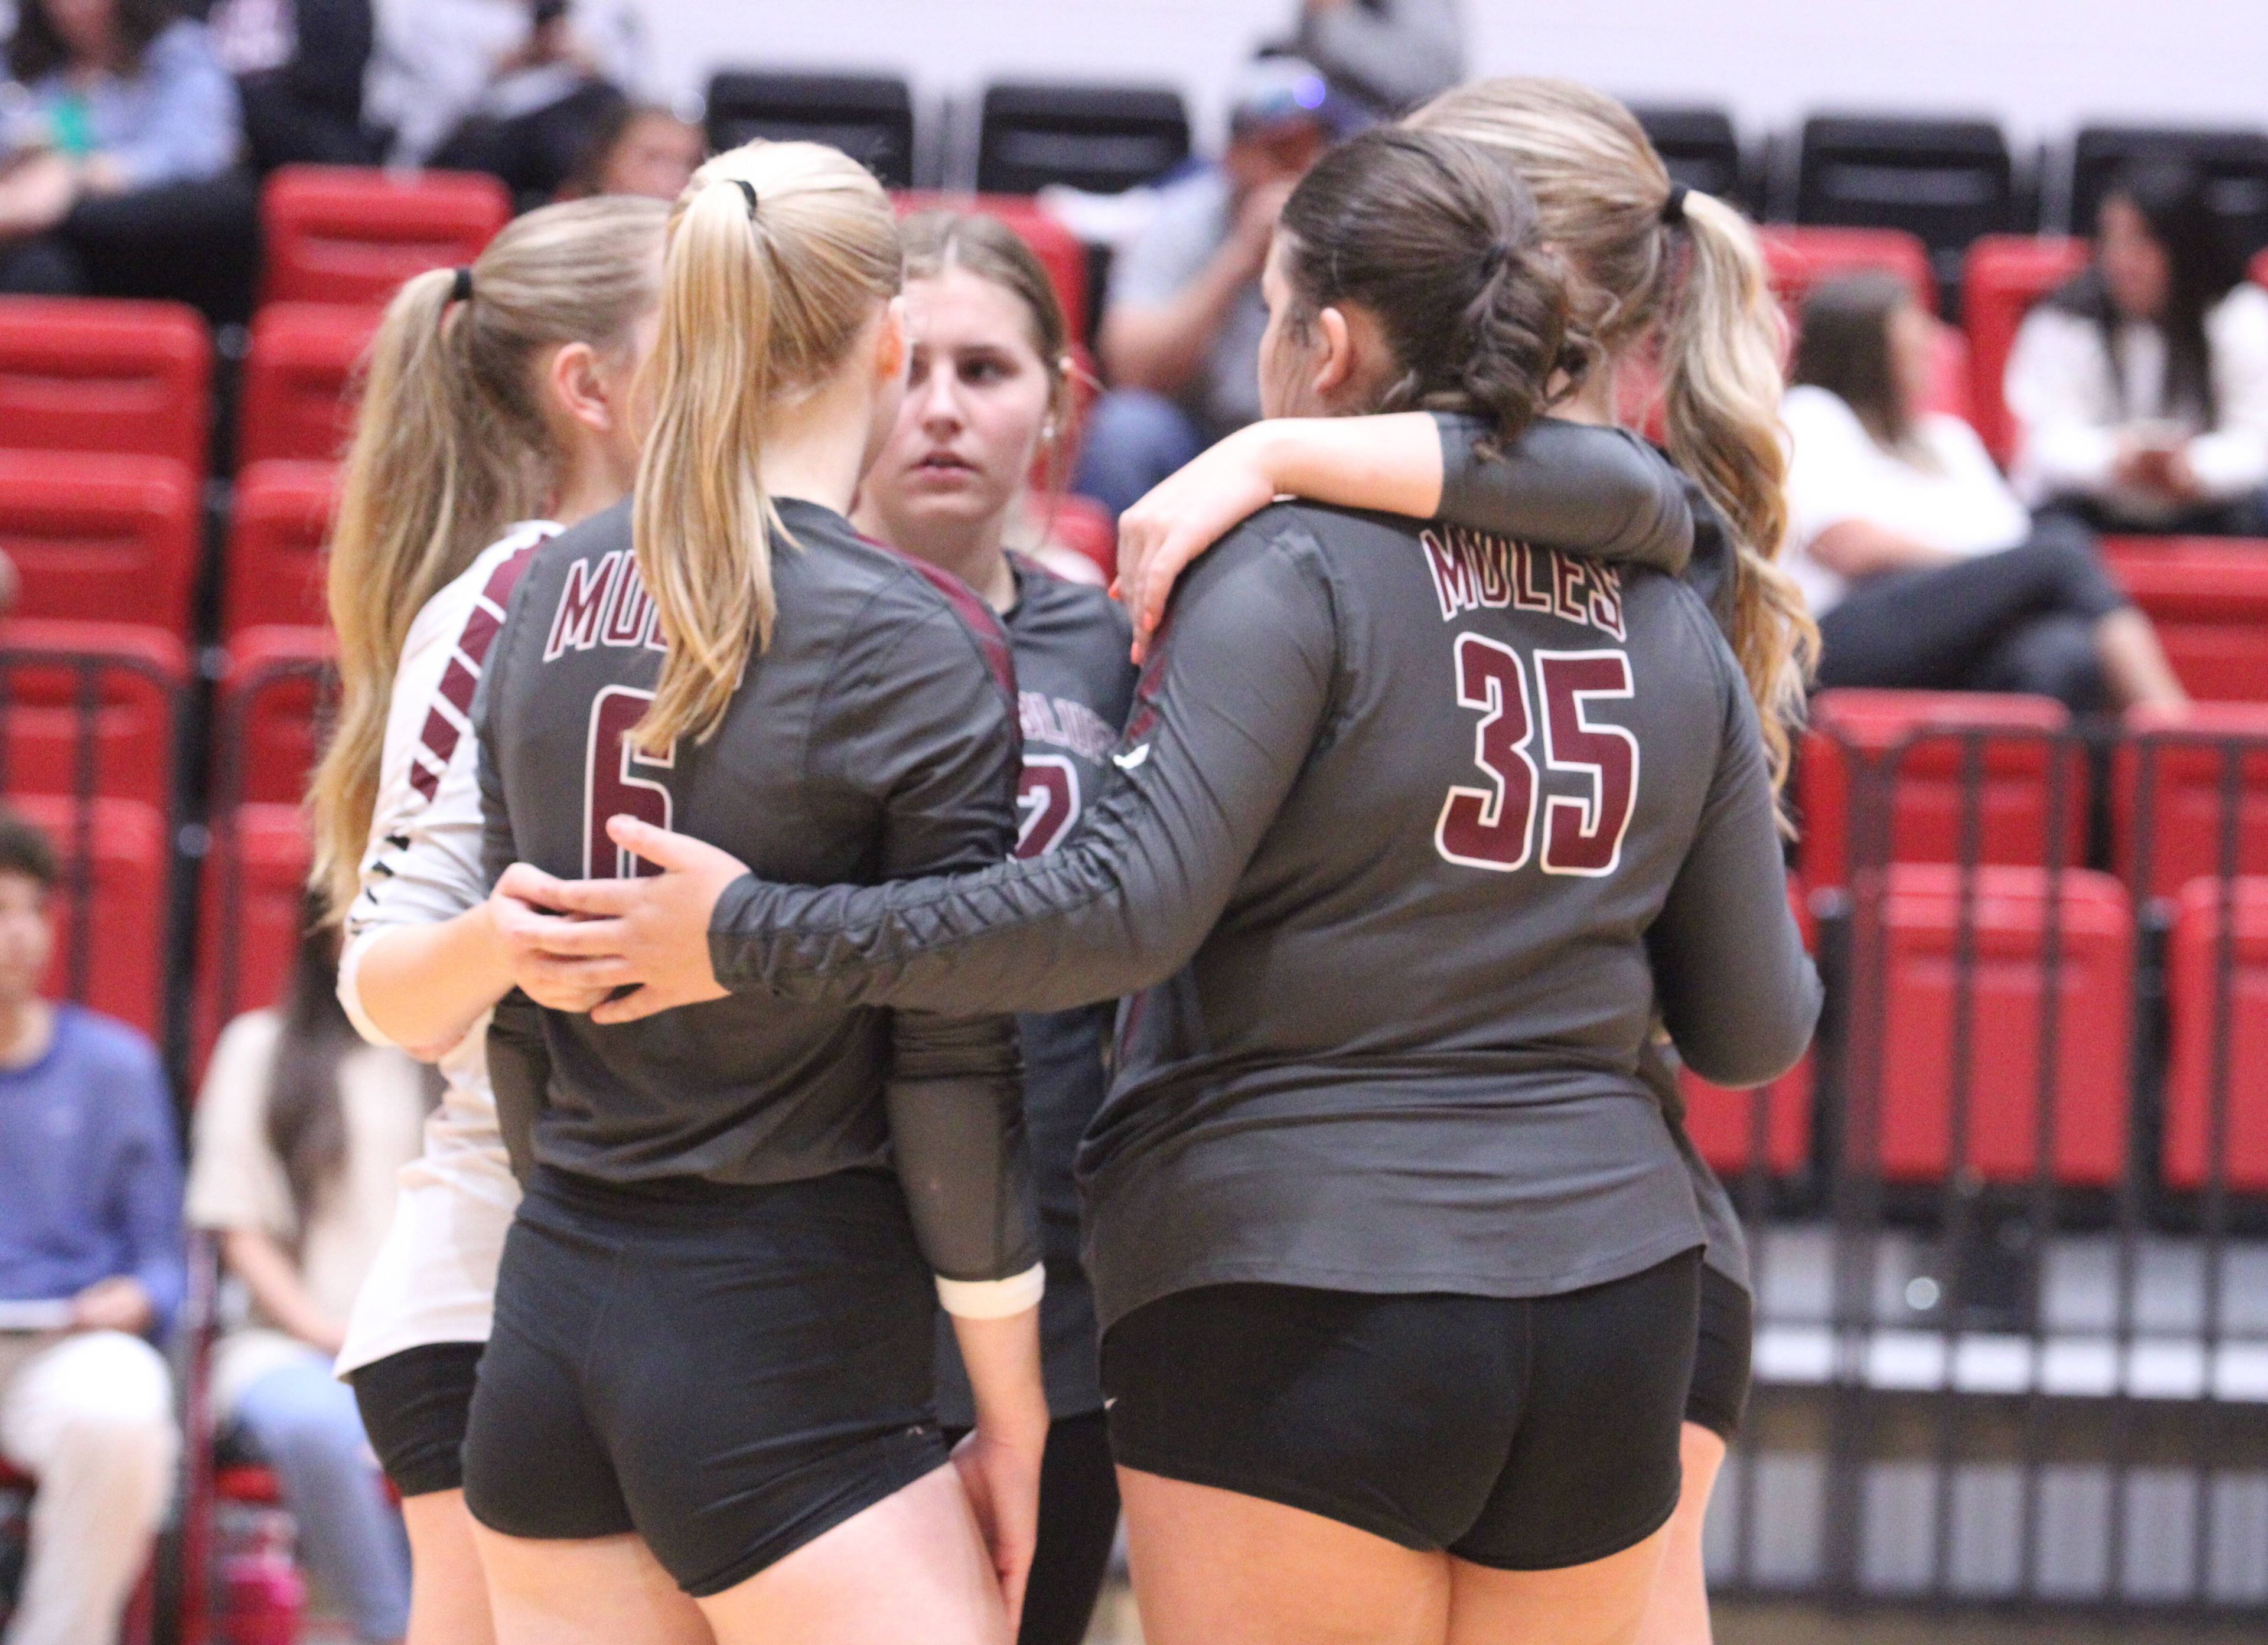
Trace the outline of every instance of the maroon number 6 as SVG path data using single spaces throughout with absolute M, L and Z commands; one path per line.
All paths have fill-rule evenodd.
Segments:
M 652 700 L 652 693 L 612 685 L 600 691 L 593 701 L 589 723 L 584 814 L 584 871 L 586 878 L 626 878 L 659 873 L 659 868 L 615 846 L 604 831 L 608 818 L 625 814 L 664 829 L 672 826 L 673 802 L 669 789 L 659 781 L 635 774 L 639 771 L 664 772 L 674 767 L 674 745 L 658 758 L 642 754 L 628 738 Z

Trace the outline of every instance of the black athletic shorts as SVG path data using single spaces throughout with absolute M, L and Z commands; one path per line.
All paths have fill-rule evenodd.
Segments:
M 1685 1421 L 1707 1428 L 1729 1443 L 1737 1433 L 1744 1415 L 1750 1384 L 1754 1321 L 1753 1301 L 1749 1292 L 1724 1274 L 1705 1266 L 1701 1270 L 1698 1299 L 1698 1329 L 1692 1377 L 1686 1401 Z
M 462 1449 L 478 1365 L 486 1345 L 477 1341 L 420 1345 L 363 1366 L 348 1374 L 366 1434 L 388 1480 L 403 1497 L 454 1490 L 463 1486 Z
M 1104 1333 L 1101 1367 L 1114 1452 L 1121 1465 L 1316 1512 L 1405 1546 L 1503 1569 L 1552 1569 L 1588 1563 L 1638 1544 L 1668 1521 L 1682 1485 L 1679 1443 L 1697 1327 L 1697 1248 L 1631 1277 L 1562 1296 L 1516 1300 L 1442 1293 L 1374 1295 L 1263 1284 L 1228 1284 L 1179 1292 L 1135 1311 Z
M 540 1168 L 505 1240 L 492 1337 L 482 1362 L 464 1449 L 467 1504 L 485 1526 L 519 1538 L 576 1540 L 637 1531 L 681 1588 L 696 1597 L 724 1592 L 947 1460 L 932 1403 L 935 1294 L 895 1179 L 870 1170 L 757 1188 L 688 1180 L 626 1188 Z

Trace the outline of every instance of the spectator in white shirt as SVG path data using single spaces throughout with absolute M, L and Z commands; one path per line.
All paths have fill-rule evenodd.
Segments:
M 1821 686 L 2031 692 L 2057 697 L 2077 711 L 2141 701 L 2176 707 L 2186 701 L 2149 624 L 2106 575 L 2088 532 L 2071 520 L 2034 521 L 1997 472 L 1974 431 L 1960 418 L 1921 410 L 1933 360 L 1937 321 L 1914 304 L 1902 280 L 1866 273 L 1823 283 L 1808 300 L 1783 416 L 1791 443 L 1788 564 L 1821 623 Z
M 2007 366 L 2004 393 L 2021 433 L 2014 477 L 2032 505 L 2066 510 L 2101 529 L 2268 535 L 2268 293 L 2247 281 L 2194 169 L 2175 161 L 2151 161 L 2129 167 L 2115 180 L 2098 212 L 2094 264 L 2030 314 L 2020 330 Z

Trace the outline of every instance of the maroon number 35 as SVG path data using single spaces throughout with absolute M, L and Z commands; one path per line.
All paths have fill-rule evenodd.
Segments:
M 1640 751 L 1635 737 L 1622 726 L 1593 723 L 1587 710 L 1590 701 L 1632 697 L 1631 674 L 1626 653 L 1617 650 L 1535 652 L 1535 696 L 1543 701 L 1543 769 L 1581 775 L 1589 791 L 1582 796 L 1550 795 L 1543 806 L 1542 871 L 1595 878 L 1614 872 L 1637 797 Z M 1534 849 L 1541 774 L 1531 749 L 1538 729 L 1525 664 L 1513 648 L 1478 634 L 1459 635 L 1455 652 L 1458 702 L 1482 714 L 1475 732 L 1474 762 L 1489 779 L 1488 787 L 1452 785 L 1437 821 L 1435 841 L 1439 854 L 1448 862 L 1498 872 L 1527 867 Z

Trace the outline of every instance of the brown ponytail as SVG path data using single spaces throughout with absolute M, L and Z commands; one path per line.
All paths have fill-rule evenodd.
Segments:
M 1780 361 L 1785 330 L 1752 231 L 1735 209 L 1708 195 L 1688 191 L 1672 213 L 1670 180 L 1660 157 L 1627 107 L 1573 81 L 1508 77 L 1471 84 L 1445 93 L 1409 117 L 1411 128 L 1462 136 L 1485 149 L 1534 190 L 1546 240 L 1570 260 L 1574 315 L 1611 360 L 1651 352 L 1661 378 L 1668 451 L 1723 515 L 1738 545 L 1733 645 L 1760 712 L 1776 780 L 1784 781 L 1819 636 L 1798 591 L 1777 562 L 1786 532 L 1786 454 L 1779 437 Z
M 1589 349 L 1568 325 L 1565 269 L 1544 244 L 1536 205 L 1526 188 L 1474 145 L 1440 134 L 1380 127 L 1352 139 L 1316 162 L 1285 203 L 1280 223 L 1282 266 L 1293 297 L 1286 324 L 1305 327 L 1325 305 L 1357 304 L 1381 326 L 1399 373 L 1387 384 L 1363 386 L 1366 411 L 1455 410 L 1485 417 L 1498 440 L 1516 438 L 1558 393 L 1579 383 L 1589 363 Z

